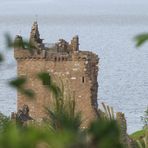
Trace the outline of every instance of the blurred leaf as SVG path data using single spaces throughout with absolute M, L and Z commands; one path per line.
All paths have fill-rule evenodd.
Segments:
M 35 94 L 33 90 L 29 89 L 23 89 L 22 93 L 30 98 L 34 98 Z
M 28 50 L 32 55 L 34 52 L 33 48 L 34 50 L 34 46 L 27 40 L 24 41 L 21 36 L 17 36 L 15 39 L 15 41 L 13 41 L 11 36 L 9 36 L 11 35 L 7 33 L 5 34 L 6 46 L 8 48 L 23 48 L 24 50 Z
M 0 112 L 0 133 L 3 132 L 4 128 L 7 127 L 8 123 L 9 125 L 10 119 L 11 118 L 9 118 Z
M 50 87 L 52 83 L 51 78 L 49 74 L 50 73 L 43 72 L 38 74 L 38 78 L 42 81 L 43 85 L 46 85 Z
M 7 48 L 11 48 L 14 47 L 14 44 L 11 37 L 7 32 L 5 35 L 6 42 L 6 46 Z
M 70 116 L 69 112 L 67 110 L 66 111 L 64 107 L 62 110 L 62 108 L 59 110 L 55 110 L 53 111 L 49 109 L 51 108 L 46 108 L 47 110 L 47 114 L 49 117 L 50 121 L 49 121 L 51 125 L 54 128 L 52 129 L 58 130 L 62 130 L 64 129 L 77 132 L 79 130 L 81 123 L 81 115 L 80 113 L 76 113 L 74 116 Z
M 19 77 L 9 82 L 9 84 L 13 87 L 18 89 L 18 91 L 19 91 L 23 94 L 30 98 L 34 98 L 35 94 L 33 90 L 24 88 L 24 86 L 27 81 L 27 79 L 23 77 Z
M 146 148 L 141 144 L 143 143 L 138 140 L 136 141 L 138 145 L 138 148 Z
M 59 87 L 54 83 L 53 83 L 50 75 L 48 74 L 50 73 L 45 72 L 41 72 L 43 73 L 40 73 L 37 75 L 38 77 L 42 82 L 44 86 L 50 89 L 53 94 L 54 94 L 55 98 L 59 98 L 61 95 L 61 91 Z
M 2 54 L 0 54 L 0 61 L 1 63 L 4 59 Z
M 136 47 L 140 47 L 142 45 L 147 41 L 148 41 L 148 33 L 145 33 L 141 34 L 135 37 L 136 45 Z
M 134 140 L 138 140 L 143 137 L 144 137 L 145 133 L 145 130 L 143 129 L 139 131 L 137 131 L 135 132 L 130 135 L 130 137 Z
M 108 148 L 122 148 L 122 146 L 120 142 L 120 134 L 117 122 L 114 120 L 97 120 L 93 122 L 88 130 L 89 132 L 92 136 L 92 141 L 91 139 L 92 144 L 91 145 L 95 146 L 93 147 Z
M 62 95 L 60 88 L 55 84 L 53 82 L 51 86 L 50 85 L 50 90 L 51 90 L 55 97 L 56 98 L 60 98 Z
M 64 92 L 61 92 L 60 88 L 55 85 L 52 85 L 51 88 L 52 91 L 55 96 L 54 95 L 55 102 L 53 104 L 46 108 L 47 114 L 49 118 L 49 120 L 48 124 L 50 124 L 51 125 L 53 129 L 58 130 L 62 130 L 64 129 L 77 132 L 80 128 L 81 123 L 81 114 L 80 112 L 76 112 L 75 107 L 75 102 L 74 98 L 71 98 L 69 94 L 68 96 L 69 96 L 68 98 L 63 95 Z M 68 91 L 67 93 L 69 93 Z
M 13 87 L 18 88 L 21 88 L 26 82 L 26 78 L 22 77 L 19 77 L 15 79 L 8 83 Z

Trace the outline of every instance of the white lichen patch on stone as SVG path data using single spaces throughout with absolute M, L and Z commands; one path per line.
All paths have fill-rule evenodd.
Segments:
M 80 66 L 80 64 L 79 63 L 75 63 L 74 66 Z
M 86 61 L 85 64 L 88 64 L 88 61 Z
M 74 68 L 71 70 L 75 71 L 78 71 L 78 68 Z
M 75 77 L 71 77 L 72 80 L 75 80 L 77 78 Z
M 65 73 L 68 75 L 71 73 L 67 72 Z

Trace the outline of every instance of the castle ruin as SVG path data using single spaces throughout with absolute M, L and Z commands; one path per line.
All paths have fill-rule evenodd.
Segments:
M 30 37 L 30 42 L 33 48 L 33 52 L 26 50 L 24 46 L 15 47 L 14 52 L 14 56 L 17 62 L 17 72 L 19 76 L 27 77 L 28 81 L 26 87 L 31 89 L 35 91 L 36 95 L 36 99 L 32 100 L 27 99 L 27 97 L 19 92 L 18 91 L 17 106 L 18 111 L 24 104 L 29 105 L 30 112 L 30 116 L 37 121 L 40 121 L 46 116 L 45 112 L 44 107 L 50 105 L 52 101 L 51 100 L 51 94 L 43 85 L 36 76 L 37 73 L 44 72 L 48 72 L 56 82 L 56 77 L 66 81 L 71 93 L 74 93 L 75 97 L 76 107 L 76 111 L 80 111 L 82 114 L 82 119 L 84 127 L 88 125 L 90 121 L 97 117 L 97 107 L 98 109 L 97 98 L 98 84 L 97 80 L 98 70 L 98 65 L 99 59 L 97 55 L 89 51 L 83 51 L 79 50 L 79 37 L 77 36 L 73 37 L 70 43 L 61 38 L 57 43 L 51 44 L 44 44 L 42 39 L 40 37 L 38 26 L 37 22 L 34 22 L 31 30 Z M 17 35 L 14 42 L 19 41 L 24 42 L 21 36 Z

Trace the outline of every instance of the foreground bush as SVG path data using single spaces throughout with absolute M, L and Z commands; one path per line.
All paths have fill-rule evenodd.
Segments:
M 81 129 L 78 131 L 71 130 L 69 127 L 69 129 L 55 130 L 50 128 L 49 129 L 47 124 L 44 124 L 40 126 L 33 126 L 17 128 L 14 124 L 14 123 L 9 124 L 9 125 L 4 127 L 0 134 L 0 148 L 122 148 L 119 138 L 119 130 L 116 121 L 112 120 L 114 121 L 97 120 L 92 123 L 88 129 L 84 129 L 84 130 Z

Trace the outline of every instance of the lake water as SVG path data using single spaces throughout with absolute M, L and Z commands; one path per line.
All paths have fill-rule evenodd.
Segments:
M 115 2 L 109 5 L 102 1 L 100 1 L 101 5 L 95 1 L 89 6 L 89 0 L 86 1 L 84 6 L 82 2 L 78 7 L 74 2 L 70 4 L 65 0 L 64 5 L 52 1 L 49 6 L 46 0 L 36 3 L 32 0 L 31 2 L 22 3 L 15 0 L 15 5 L 8 0 L 0 5 L 0 51 L 4 53 L 6 61 L 0 67 L 0 111 L 9 116 L 12 111 L 16 111 L 16 91 L 11 88 L 7 85 L 7 81 L 16 76 L 16 63 L 13 57 L 13 50 L 5 50 L 4 35 L 5 32 L 9 32 L 14 38 L 16 34 L 20 34 L 28 39 L 32 23 L 35 19 L 35 15 L 38 14 L 38 21 L 41 38 L 45 38 L 45 42 L 56 42 L 60 37 L 70 41 L 73 36 L 78 34 L 80 38 L 80 48 L 83 50 L 90 50 L 97 53 L 100 58 L 98 81 L 99 81 L 98 98 L 98 103 L 103 102 L 115 108 L 115 111 L 120 111 L 125 113 L 128 125 L 128 132 L 131 133 L 142 128 L 143 125 L 140 118 L 143 114 L 148 104 L 148 46 L 147 44 L 136 50 L 133 38 L 134 36 L 142 32 L 148 32 L 148 15 L 147 2 L 135 0 L 136 4 L 132 5 L 125 1 L 120 4 L 114 0 L 111 2 Z M 6 9 L 9 11 L 4 11 Z

